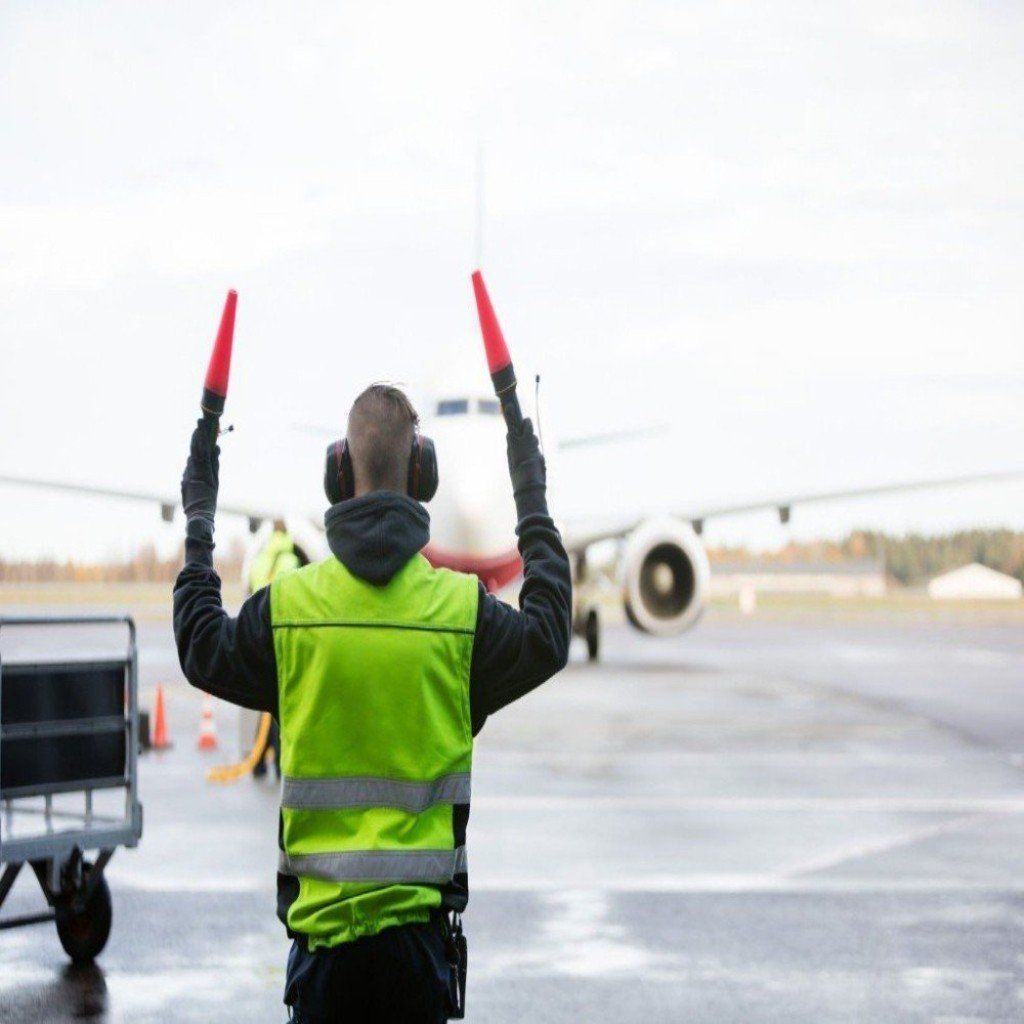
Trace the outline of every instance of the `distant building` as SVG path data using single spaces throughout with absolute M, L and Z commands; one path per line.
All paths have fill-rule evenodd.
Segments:
M 887 592 L 884 559 L 849 560 L 838 562 L 720 562 L 711 564 L 711 594 L 731 595 L 752 589 L 756 592 L 795 593 L 815 593 L 838 597 L 881 597 Z
M 930 581 L 927 588 L 929 596 L 934 599 L 974 599 L 997 600 L 1020 600 L 1024 594 L 1024 588 L 1020 580 L 975 562 L 937 576 Z

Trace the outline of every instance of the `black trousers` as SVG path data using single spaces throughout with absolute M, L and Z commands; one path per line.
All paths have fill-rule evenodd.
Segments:
M 289 954 L 284 1002 L 292 1009 L 292 1020 L 304 1024 L 440 1024 L 447 1020 L 450 1008 L 449 975 L 441 917 L 433 917 L 429 922 L 406 924 L 333 948 L 309 952 L 301 939 L 295 941 Z

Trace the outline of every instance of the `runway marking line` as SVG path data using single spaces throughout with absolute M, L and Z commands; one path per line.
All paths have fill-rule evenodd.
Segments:
M 629 895 L 771 894 L 788 895 L 847 894 L 982 893 L 1024 895 L 1024 881 L 1008 881 L 934 877 L 885 879 L 880 877 L 870 878 L 786 877 L 753 873 L 728 875 L 709 874 L 640 876 L 635 878 L 588 882 L 575 878 L 550 877 L 542 881 L 524 878 L 490 877 L 478 872 L 471 879 L 471 892 L 479 894 L 542 894 L 563 892 L 568 886 L 574 890 Z M 273 870 L 258 878 L 224 879 L 224 885 L 197 884 L 191 879 L 177 884 L 161 878 L 143 879 L 137 876 L 116 875 L 115 879 L 122 889 L 141 893 L 183 896 L 206 896 L 215 891 L 232 897 L 251 896 L 263 902 L 273 891 Z
M 501 894 L 540 894 L 561 891 L 568 885 L 577 890 L 592 889 L 599 892 L 642 895 L 759 894 L 771 895 L 864 894 L 965 893 L 1024 894 L 1024 881 L 981 881 L 974 879 L 927 877 L 913 879 L 857 878 L 787 878 L 759 874 L 723 876 L 708 874 L 609 880 L 605 882 L 589 884 L 576 880 L 553 878 L 540 882 L 518 879 L 477 877 L 471 881 L 471 892 Z
M 879 813 L 1024 814 L 1024 797 L 885 797 L 700 797 L 584 796 L 474 796 L 473 810 L 520 811 L 614 810 L 701 812 L 858 812 Z
M 788 879 L 797 878 L 828 870 L 850 862 L 912 845 L 916 843 L 955 831 L 985 818 L 987 813 L 962 815 L 951 821 L 946 821 L 915 829 L 890 837 L 884 837 L 850 845 L 840 850 L 814 857 L 784 870 L 781 874 Z

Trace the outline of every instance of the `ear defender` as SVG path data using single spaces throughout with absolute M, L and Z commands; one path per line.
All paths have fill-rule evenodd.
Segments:
M 435 445 L 430 438 L 416 433 L 413 438 L 407 484 L 407 494 L 418 501 L 424 503 L 432 499 L 438 488 L 439 479 Z
M 329 445 L 327 449 L 324 483 L 325 494 L 332 505 L 353 497 L 355 492 L 354 474 L 346 440 L 344 438 Z
M 432 499 L 438 488 L 439 478 L 435 446 L 431 438 L 416 434 L 413 439 L 410 455 L 407 482 L 407 494 L 419 502 L 426 502 Z M 324 488 L 327 499 L 332 505 L 352 498 L 355 493 L 354 473 L 347 440 L 343 438 L 327 446 Z

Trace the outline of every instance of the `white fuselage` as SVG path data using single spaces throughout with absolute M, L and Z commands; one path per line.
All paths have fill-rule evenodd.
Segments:
M 431 516 L 431 547 L 470 558 L 489 558 L 503 555 L 515 547 L 515 517 L 505 451 L 505 425 L 500 413 L 479 409 L 492 410 L 496 399 L 473 397 L 438 401 L 434 415 L 425 419 L 421 430 L 434 440 L 438 455 L 440 486 L 429 508 Z M 455 411 L 436 416 L 436 409 L 459 408 L 464 401 L 468 405 L 465 412 Z
M 431 540 L 424 553 L 436 564 L 478 574 L 487 586 L 505 586 L 520 575 L 515 532 L 515 511 L 506 457 L 505 424 L 494 396 L 458 394 L 433 401 L 421 421 L 421 431 L 435 441 L 439 468 L 439 489 L 427 508 L 431 518 Z M 288 516 L 288 527 L 297 543 L 312 561 L 328 556 L 324 535 L 311 529 L 309 520 L 301 516 Z M 255 537 L 244 572 L 247 582 L 250 563 L 270 535 L 271 524 L 265 523 Z

